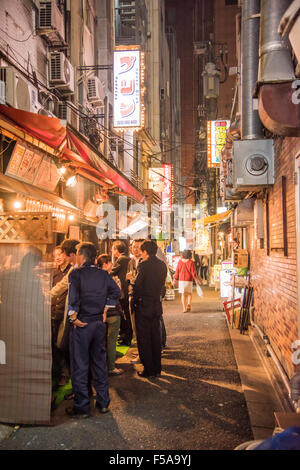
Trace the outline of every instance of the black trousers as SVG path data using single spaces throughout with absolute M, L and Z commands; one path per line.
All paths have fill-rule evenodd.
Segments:
M 123 341 L 129 343 L 131 343 L 133 335 L 129 305 L 129 299 L 130 298 L 126 297 L 122 299 L 120 299 L 120 303 L 125 316 L 125 319 L 123 316 L 121 317 L 120 336 L 121 336 Z
M 59 379 L 65 368 L 65 358 L 63 352 L 56 346 L 58 332 L 60 325 L 62 321 L 61 319 L 51 319 L 51 331 L 52 337 L 51 335 L 52 351 L 52 377 L 55 378 Z
M 165 348 L 166 344 L 166 330 L 163 318 L 163 314 L 160 318 L 160 322 L 161 340 L 161 347 L 162 349 Z
M 138 306 L 136 308 L 136 316 L 135 318 L 136 322 L 137 340 L 138 350 L 141 362 L 143 365 L 145 374 L 149 375 L 153 375 L 161 373 L 161 347 L 162 343 L 161 326 L 161 315 L 155 315 L 156 313 L 155 309 L 153 309 L 153 316 L 148 315 L 149 312 L 143 312 L 143 309 Z
M 207 282 L 208 278 L 208 266 L 201 266 L 201 277 L 203 281 L 205 279 Z

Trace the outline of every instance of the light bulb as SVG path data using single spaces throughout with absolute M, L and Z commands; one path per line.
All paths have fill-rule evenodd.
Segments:
M 66 168 L 67 167 L 63 166 L 59 168 L 58 171 L 61 175 L 64 175 L 66 172 Z
M 14 201 L 13 205 L 16 210 L 17 210 L 21 209 L 22 205 L 21 201 L 17 200 L 15 201 Z
M 76 176 L 73 176 L 71 177 L 67 180 L 66 185 L 68 187 L 72 187 L 76 186 L 77 182 Z

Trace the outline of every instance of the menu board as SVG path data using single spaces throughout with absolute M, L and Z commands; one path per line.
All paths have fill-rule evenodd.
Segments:
M 54 162 L 48 157 L 44 156 L 43 160 L 40 165 L 37 172 L 36 176 L 34 179 L 33 184 L 41 188 L 51 192 L 55 189 L 61 176 Z
M 33 150 L 17 142 L 15 146 L 5 173 L 6 175 L 11 176 L 34 185 L 51 192 L 54 190 L 61 176 L 53 160 L 49 157 Z
M 25 147 L 17 143 L 14 148 L 9 164 L 6 170 L 6 175 L 16 176 L 25 151 Z

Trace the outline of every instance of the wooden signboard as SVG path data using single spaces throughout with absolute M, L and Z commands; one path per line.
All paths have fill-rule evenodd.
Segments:
M 5 172 L 6 175 L 11 176 L 20 180 L 34 185 L 50 192 L 54 191 L 61 176 L 53 160 L 44 153 L 32 149 L 26 146 L 22 143 L 17 142 L 11 155 L 10 160 Z

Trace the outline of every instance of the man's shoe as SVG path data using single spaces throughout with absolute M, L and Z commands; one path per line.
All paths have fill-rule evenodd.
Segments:
M 95 406 L 97 406 L 95 407 L 99 409 L 100 413 L 104 414 L 110 412 L 109 408 L 107 407 L 101 407 L 97 402 Z
M 146 378 L 153 378 L 156 376 L 154 375 L 149 375 L 145 373 L 145 371 L 140 372 L 139 370 L 138 373 L 137 371 L 138 376 Z
M 116 368 L 110 371 L 108 371 L 108 375 L 111 376 L 117 376 L 122 374 L 125 372 L 121 369 Z
M 131 346 L 131 341 L 121 340 L 119 343 L 120 346 Z
M 136 357 L 131 360 L 131 364 L 137 364 L 141 363 L 139 356 Z
M 66 400 L 71 400 L 75 398 L 75 394 L 72 392 L 67 394 L 64 396 L 65 401 Z
M 71 407 L 67 407 L 65 411 L 67 415 L 71 417 L 72 418 L 82 419 L 86 419 L 89 418 L 89 414 L 84 413 L 77 411 L 75 408 Z

